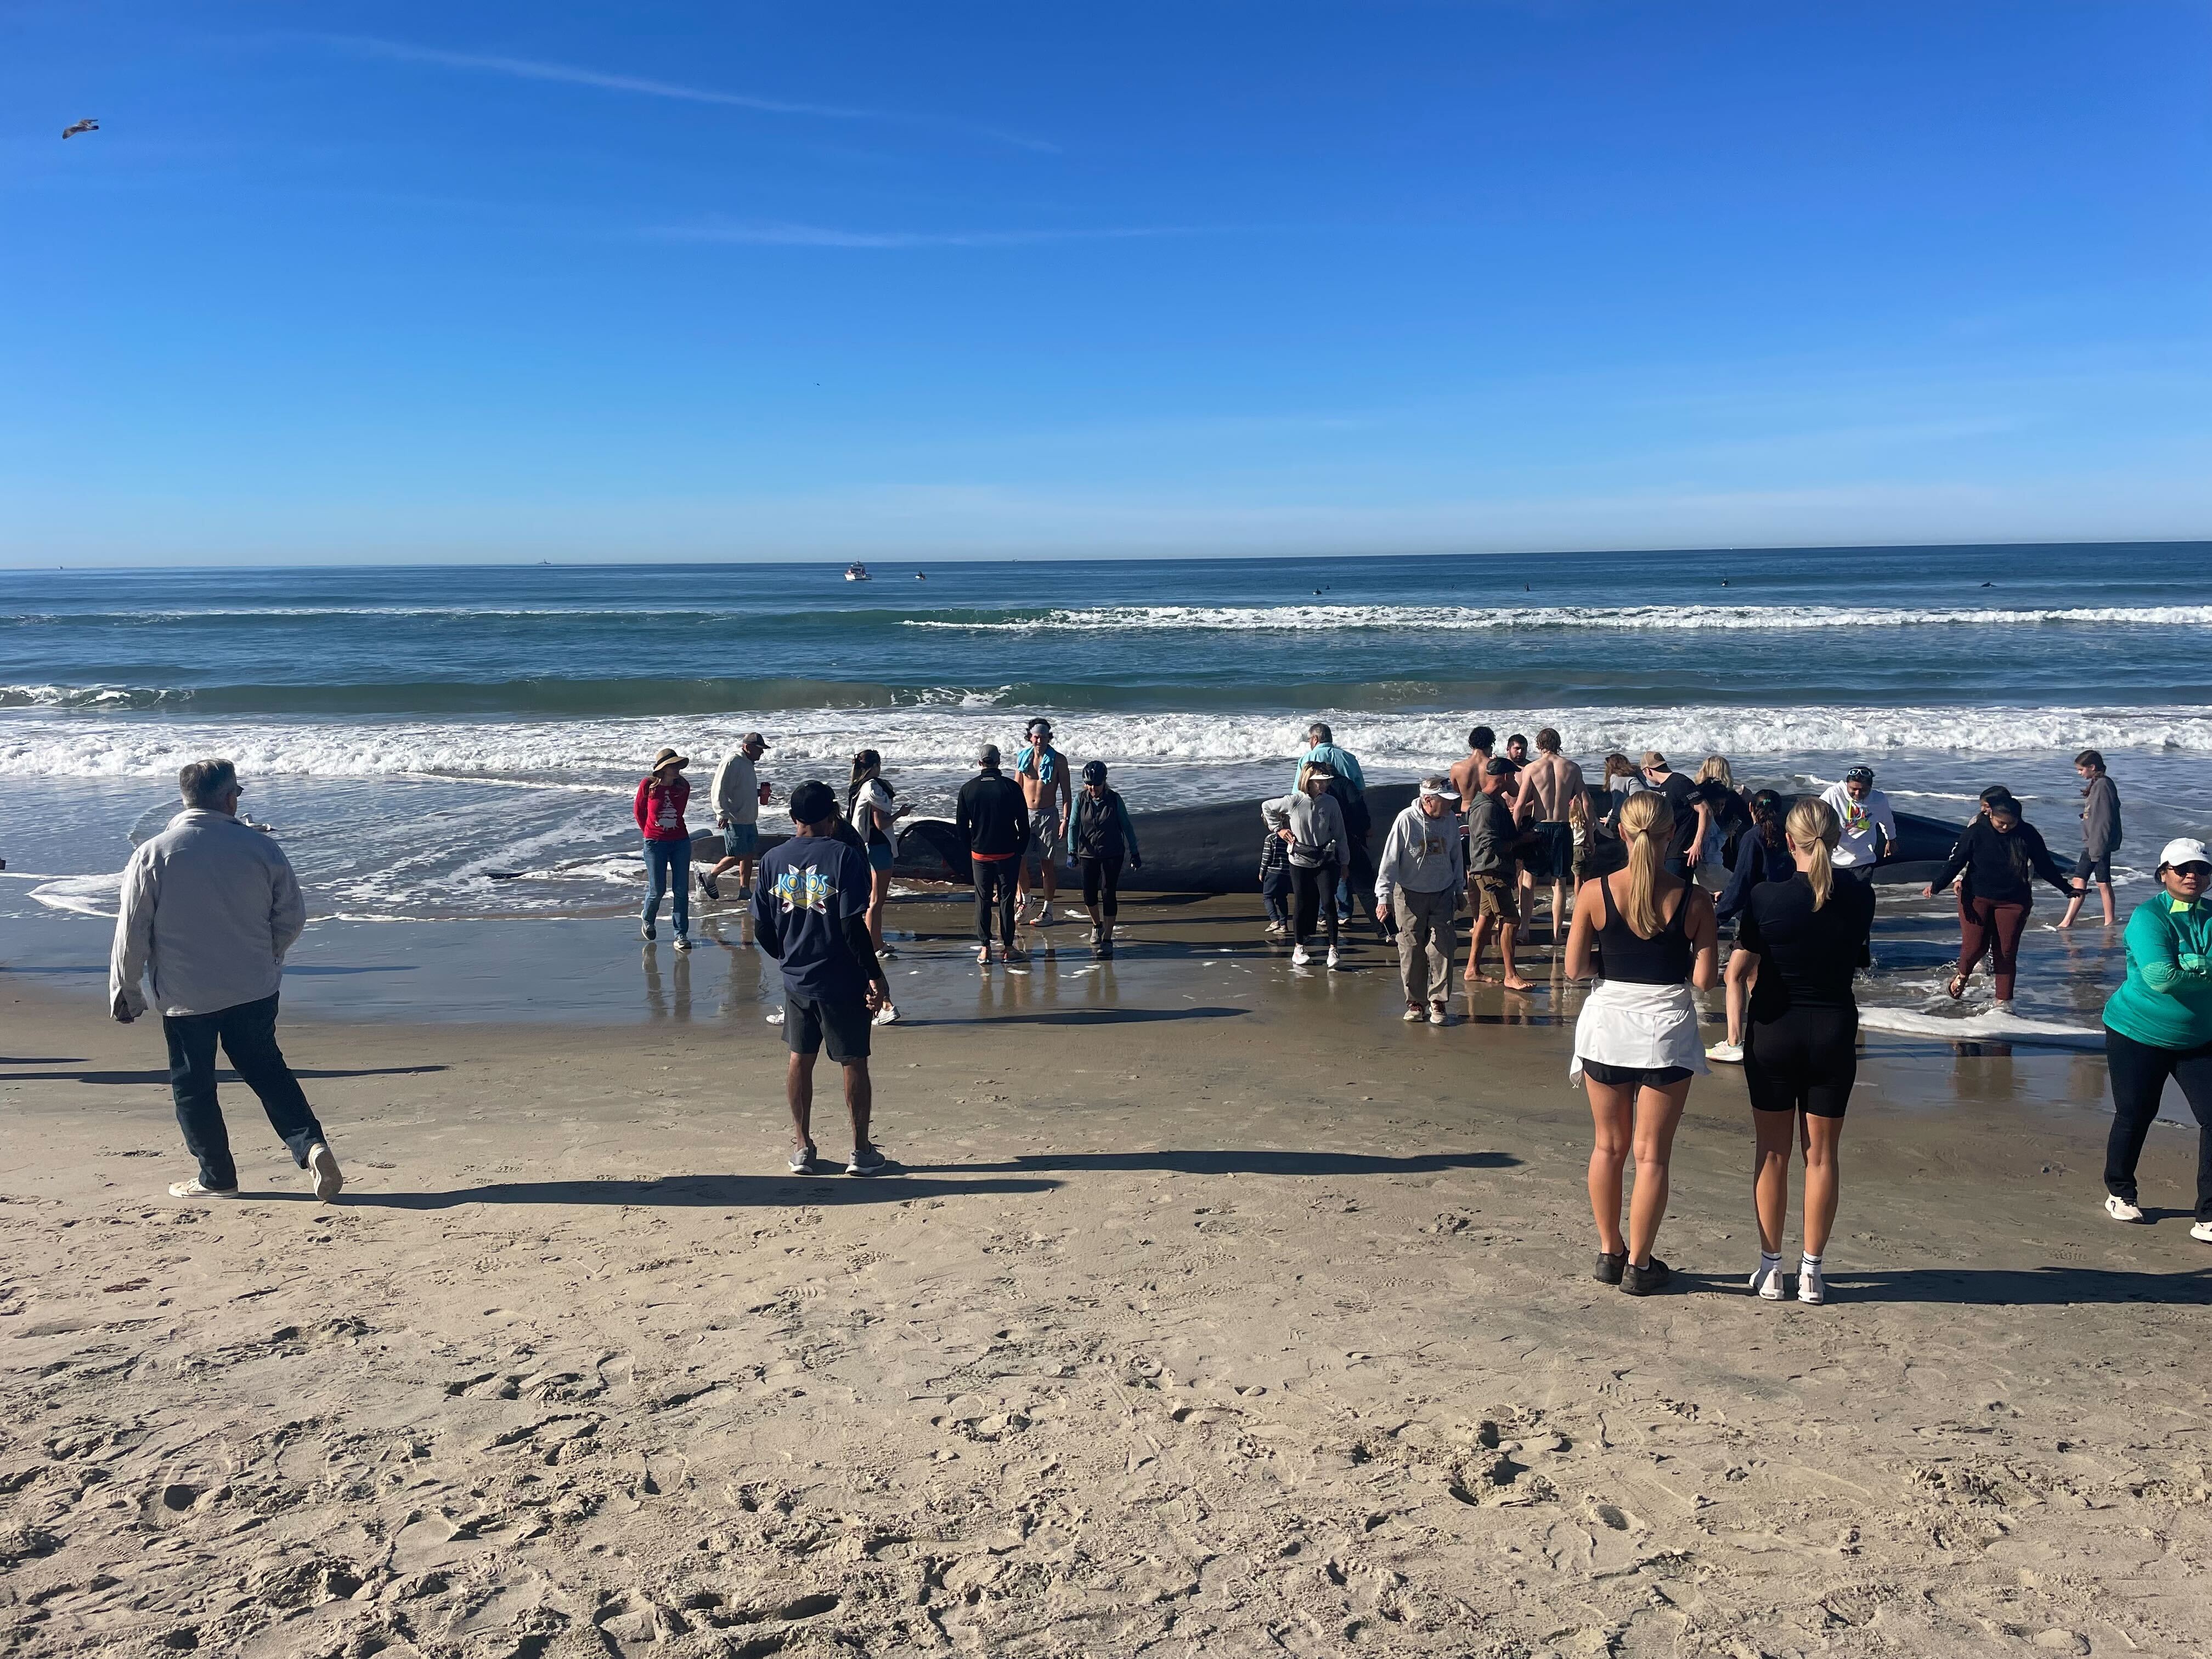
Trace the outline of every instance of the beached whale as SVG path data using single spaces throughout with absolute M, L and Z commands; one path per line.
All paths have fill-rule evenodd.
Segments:
M 1126 891 L 1210 894 L 1257 891 L 1259 849 L 1264 829 L 1257 800 L 1220 803 L 1132 814 L 1143 859 L 1141 868 L 1125 871 L 1121 887 Z M 895 878 L 970 884 L 968 853 L 951 821 L 921 817 L 901 827 L 894 866 Z M 1898 854 L 1878 869 L 1875 880 L 1883 884 L 1924 885 L 1936 876 L 1964 826 L 1915 815 L 1898 814 Z M 1396 784 L 1371 787 L 1366 796 L 1374 825 L 1369 844 L 1378 854 L 1389 823 L 1413 799 L 1415 785 Z M 720 836 L 695 836 L 694 859 L 712 861 L 722 855 Z M 763 850 L 785 837 L 763 834 Z

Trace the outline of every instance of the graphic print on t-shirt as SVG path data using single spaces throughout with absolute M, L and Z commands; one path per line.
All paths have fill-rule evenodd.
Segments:
M 795 910 L 811 910 L 827 914 L 837 890 L 825 872 L 812 866 L 786 869 L 777 875 L 773 890 L 787 913 Z

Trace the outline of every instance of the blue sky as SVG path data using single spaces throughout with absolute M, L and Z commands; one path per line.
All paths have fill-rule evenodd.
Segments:
M 70 0 L 10 8 L 0 64 L 0 562 L 17 564 L 1447 550 L 2212 536 L 2212 9 L 2202 3 L 1740 3 L 861 5 L 130 4 Z

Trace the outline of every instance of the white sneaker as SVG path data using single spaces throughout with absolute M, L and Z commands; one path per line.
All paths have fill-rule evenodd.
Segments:
M 1741 1044 L 1723 1041 L 1709 1046 L 1705 1051 L 1706 1059 L 1717 1062 L 1732 1064 L 1741 1064 L 1745 1056 Z
M 1431 1006 L 1428 1016 L 1428 1022 L 1434 1026 L 1443 1027 L 1449 1024 L 1449 1010 L 1444 1003 L 1439 1002 Z
M 2198 1221 L 2192 1225 L 2190 1235 L 2193 1240 L 2212 1244 L 2212 1222 Z
M 171 1196 L 182 1199 L 200 1198 L 235 1198 L 240 1195 L 239 1188 L 218 1188 L 204 1186 L 196 1177 L 170 1184 L 167 1189 Z
M 1337 948 L 1331 946 L 1327 954 L 1326 966 L 1328 969 L 1334 970 L 1340 966 L 1340 954 Z
M 879 1026 L 887 1026 L 896 1024 L 899 1018 L 897 1011 L 893 1004 L 885 1003 L 873 1018 L 873 1024 Z
M 1295 946 L 1291 959 L 1293 965 L 1299 966 L 1307 965 L 1310 961 L 1310 954 L 1303 945 Z
M 311 1177 L 312 1188 L 319 1200 L 326 1203 L 334 1202 L 343 1188 L 343 1180 L 338 1164 L 327 1145 L 318 1141 L 310 1146 L 307 1166 Z
M 2128 1223 L 2139 1223 L 2144 1218 L 2140 1206 L 2116 1195 L 2108 1195 L 2105 1203 L 2106 1212 L 2115 1220 Z
M 1402 1020 L 1407 1023 L 1421 1023 L 1425 1018 L 1425 1011 L 1417 1006 L 1408 1005 L 1401 1017 Z
M 1802 1304 L 1818 1306 L 1826 1303 L 1824 1275 L 1820 1266 L 1808 1266 L 1801 1263 L 1796 1298 Z
M 1749 1277 L 1748 1286 L 1759 1298 L 1766 1300 L 1782 1300 L 1785 1295 L 1783 1274 L 1778 1261 L 1772 1268 L 1765 1267 L 1764 1264 Z

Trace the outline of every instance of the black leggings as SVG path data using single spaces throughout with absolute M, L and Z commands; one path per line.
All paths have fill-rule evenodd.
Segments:
M 1335 949 L 1339 942 L 1339 919 L 1334 901 L 1340 868 L 1334 861 L 1320 866 L 1310 867 L 1293 864 L 1289 867 L 1294 890 L 1293 927 L 1294 941 L 1302 946 L 1313 938 L 1317 915 L 1325 921 L 1328 947 Z
M 2130 1203 L 2137 1202 L 2136 1166 L 2168 1077 L 2177 1079 L 2200 1127 L 2195 1214 L 2199 1221 L 2212 1221 L 2212 1042 L 2186 1050 L 2160 1048 L 2130 1038 L 2107 1026 L 2106 1031 L 2109 1079 L 2116 1113 L 2107 1144 L 2105 1181 L 2108 1192 Z
M 1810 1116 L 1842 1118 L 1856 1079 L 1857 1018 L 1856 1007 L 1796 1006 L 1768 1022 L 1750 1024 L 1744 1054 L 1746 1080 L 1753 1109 L 1759 1111 L 1802 1112 Z
M 1104 856 L 1082 856 L 1079 860 L 1083 877 L 1085 905 L 1089 908 L 1098 911 L 1110 922 L 1118 915 L 1118 885 L 1124 860 L 1117 854 Z
M 1015 911 L 1017 898 L 1017 875 L 1020 862 L 1019 858 L 999 860 L 971 860 L 975 905 L 975 925 L 979 943 L 988 947 L 992 941 L 992 922 L 995 908 L 1001 942 L 1009 951 L 1013 948 L 1015 938 Z

